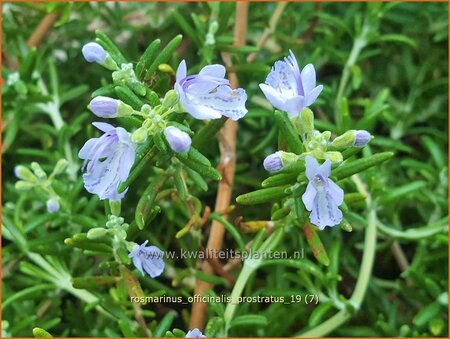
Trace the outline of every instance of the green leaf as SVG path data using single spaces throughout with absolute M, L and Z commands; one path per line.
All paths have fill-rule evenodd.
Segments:
M 387 160 L 391 158 L 395 154 L 392 152 L 384 152 L 382 153 L 374 154 L 374 155 L 360 159 L 355 160 L 347 163 L 347 162 L 333 170 L 332 169 L 331 176 L 333 177 L 338 181 L 351 176 L 354 174 L 359 173 L 371 167 L 378 165 Z
M 308 324 L 310 327 L 314 327 L 323 322 L 327 313 L 333 306 L 333 302 L 329 301 L 322 303 L 314 308 L 314 309 L 310 315 L 308 320 Z
M 325 249 L 316 230 L 317 228 L 308 222 L 303 223 L 303 230 L 305 234 L 307 241 L 311 248 L 314 256 L 322 265 L 328 266 L 330 262 Z
M 287 113 L 276 110 L 274 114 L 275 118 L 280 134 L 285 138 L 288 145 L 289 150 L 297 154 L 302 154 L 302 144 L 295 130 L 293 125 L 288 116 Z
M 205 335 L 208 337 L 212 337 L 212 338 L 216 337 L 223 336 L 223 334 L 225 329 L 225 325 L 224 321 L 222 317 L 214 317 L 210 319 L 205 327 Z
M 115 88 L 115 92 L 118 98 L 125 103 L 129 105 L 135 110 L 139 111 L 142 107 L 144 103 L 134 92 L 127 87 L 121 86 L 116 86 Z
M 419 311 L 413 319 L 413 324 L 420 327 L 425 325 L 432 319 L 438 316 L 440 312 L 441 307 L 440 306 L 437 302 L 433 302 L 433 303 L 427 305 Z
M 279 173 L 265 179 L 261 184 L 262 187 L 272 187 L 285 185 L 289 184 L 292 185 L 296 183 L 297 176 L 297 172 L 293 172 L 289 173 Z
M 383 35 L 378 36 L 373 40 L 372 41 L 373 43 L 380 42 L 397 42 L 405 44 L 415 49 L 417 48 L 417 46 L 416 41 L 409 37 L 405 35 L 399 34 L 385 34 Z
M 118 281 L 119 277 L 109 276 L 93 276 L 89 277 L 76 277 L 72 278 L 72 284 L 74 288 L 81 289 L 100 289 L 106 287 L 104 286 L 108 286 L 115 285 Z
M 172 14 L 175 20 L 187 36 L 199 47 L 202 46 L 202 42 L 194 28 L 192 27 L 184 17 L 184 16 L 180 14 L 177 10 L 174 10 Z
M 155 207 L 154 202 L 157 194 L 162 186 L 162 182 L 155 182 L 150 183 L 145 190 L 140 198 L 136 207 L 135 214 L 135 221 L 137 225 L 140 230 L 144 229 L 145 225 L 150 221 L 150 217 L 154 214 L 153 208 Z
M 126 181 L 123 182 L 119 185 L 118 190 L 119 193 L 123 192 L 126 188 L 130 186 L 139 175 L 145 167 L 149 161 L 151 161 L 157 154 L 157 148 L 153 145 L 153 140 L 149 138 L 146 143 L 138 146 L 136 150 L 136 157 L 135 162 Z
M 158 55 L 148 68 L 146 72 L 145 71 L 145 76 L 144 78 L 146 81 L 150 79 L 151 76 L 155 73 L 158 68 L 159 65 L 167 62 L 172 55 L 174 54 L 175 50 L 180 44 L 182 40 L 182 35 L 176 35 L 178 36 L 174 37 Z
M 37 327 L 34 327 L 32 331 L 35 338 L 53 338 L 53 336 L 48 332 L 41 328 Z
M 282 186 L 266 188 L 255 191 L 241 195 L 236 198 L 236 202 L 243 205 L 248 205 L 259 204 L 279 200 L 287 196 L 286 189 L 292 185 L 286 185 Z
M 75 87 L 63 92 L 60 96 L 60 102 L 61 106 L 64 103 L 79 97 L 80 96 L 87 92 L 89 88 L 89 86 L 85 85 L 81 85 L 76 87 Z
M 395 201 L 422 189 L 428 186 L 428 183 L 424 181 L 415 181 L 402 186 L 391 189 L 383 196 L 381 197 L 380 201 L 383 205 L 384 204 Z
M 96 89 L 93 93 L 92 91 L 91 97 L 93 98 L 99 96 L 114 97 L 112 98 L 116 97 L 116 93 L 115 89 L 116 85 L 114 84 L 109 84 Z
M 235 317 L 230 323 L 230 327 L 243 326 L 265 326 L 268 324 L 268 320 L 265 316 L 261 315 L 256 315 L 251 314 L 247 315 L 244 315 Z
M 180 154 L 176 154 L 177 158 L 186 166 L 192 169 L 202 175 L 206 177 L 208 177 L 214 180 L 221 180 L 222 177 L 220 173 L 214 168 L 210 166 L 208 166 L 186 157 Z
M 160 39 L 155 39 L 157 40 L 152 41 L 147 48 L 144 53 L 139 60 L 138 64 L 136 66 L 136 76 L 140 79 L 141 79 L 144 71 L 154 60 L 161 42 Z
M 98 30 L 95 32 L 96 36 L 96 41 L 109 53 L 111 57 L 117 64 L 120 68 L 120 64 L 127 63 L 127 61 L 117 46 L 104 32 Z
M 216 134 L 222 127 L 227 120 L 229 120 L 223 117 L 220 119 L 216 119 L 212 120 L 203 126 L 194 136 L 192 141 L 192 145 L 197 148 L 201 150 L 203 146 L 211 147 L 211 142 Z

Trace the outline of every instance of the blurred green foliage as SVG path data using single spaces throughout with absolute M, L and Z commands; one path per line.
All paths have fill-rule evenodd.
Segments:
M 348 322 L 331 332 L 332 336 L 448 336 L 448 330 L 448 197 L 448 3 L 289 3 L 282 14 L 279 25 L 260 51 L 256 46 L 276 7 L 277 3 L 251 3 L 246 46 L 232 48 L 235 3 L 123 3 L 2 3 L 3 55 L 2 80 L 2 207 L 2 276 L 3 336 L 26 336 L 47 331 L 56 336 L 130 337 L 143 335 L 124 284 L 85 287 L 88 291 L 72 288 L 71 278 L 105 274 L 107 262 L 99 266 L 100 258 L 66 246 L 63 239 L 106 223 L 102 202 L 84 191 L 77 154 L 86 139 L 95 135 L 90 123 L 95 119 L 86 109 L 91 92 L 110 81 L 108 71 L 85 62 L 80 53 L 82 44 L 93 40 L 96 28 L 106 32 L 122 49 L 128 60 L 137 62 L 149 43 L 158 37 L 164 45 L 179 33 L 184 35 L 183 43 L 168 63 L 175 69 L 182 58 L 189 61 L 191 73 L 208 63 L 222 63 L 219 53 L 230 50 L 240 84 L 249 94 L 248 113 L 239 123 L 236 176 L 233 197 L 257 189 L 266 175 L 261 164 L 266 155 L 275 151 L 277 135 L 273 114 L 258 87 L 274 62 L 293 50 L 302 66 L 313 62 L 318 73 L 317 80 L 326 88 L 314 106 L 317 127 L 339 133 L 349 128 L 369 130 L 375 137 L 363 155 L 386 151 L 396 152 L 392 160 L 361 175 L 378 204 L 378 235 L 373 274 L 362 307 Z M 316 326 L 337 312 L 339 302 L 351 296 L 360 267 L 366 221 L 363 204 L 354 203 L 350 212 L 351 234 L 335 227 L 319 233 L 331 260 L 328 267 L 320 266 L 308 249 L 300 267 L 276 265 L 260 269 L 243 290 L 246 296 L 285 296 L 321 293 L 329 297 L 319 304 L 248 303 L 239 305 L 229 336 L 290 336 Z M 188 235 L 176 240 L 175 235 L 190 219 L 190 210 L 168 198 L 161 203 L 162 212 L 148 227 L 134 236 L 168 250 L 182 248 L 199 249 L 206 241 L 207 231 L 194 230 Z M 194 259 L 172 260 L 165 275 L 156 280 L 138 277 L 146 296 L 191 296 L 194 278 L 214 280 L 216 295 L 229 293 L 232 287 L 222 278 L 201 275 Z M 69 161 L 68 170 L 53 181 L 53 188 L 64 200 L 65 207 L 55 214 L 47 214 L 45 206 L 46 197 L 41 191 L 18 192 L 15 188 L 14 166 L 37 161 L 48 174 L 62 157 Z M 190 305 L 168 303 L 143 306 L 142 313 L 154 336 L 161 336 L 173 328 L 188 330 Z M 47 12 L 60 13 L 55 26 L 37 49 L 28 49 L 25 43 Z M 298 227 L 290 225 L 278 250 L 290 252 L 308 247 Z M 237 205 L 230 218 L 241 216 L 246 220 L 270 220 L 271 204 L 266 208 Z M 134 220 L 134 209 L 146 185 L 132 185 L 122 207 L 122 214 L 128 222 Z M 216 185 L 210 181 L 208 191 L 194 192 L 204 205 L 214 206 Z M 225 305 L 211 303 L 208 312 L 210 334 L 214 326 Z M 201 149 L 215 165 L 219 159 L 218 146 L 216 141 Z M 228 248 L 236 248 L 236 238 L 227 233 L 225 243 Z M 246 63 L 246 57 L 255 50 L 259 53 L 253 64 Z M 238 236 L 248 243 L 254 235 L 239 232 Z M 397 261 L 402 253 L 409 264 L 405 267 Z M 219 23 L 217 31 L 210 27 L 213 22 Z M 351 182 L 344 182 L 344 188 L 352 188 Z M 181 336 L 182 332 L 175 330 L 172 335 Z

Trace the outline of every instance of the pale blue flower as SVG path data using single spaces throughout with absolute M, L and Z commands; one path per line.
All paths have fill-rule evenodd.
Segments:
M 164 129 L 164 134 L 168 142 L 171 149 L 175 152 L 179 153 L 183 152 L 187 152 L 190 148 L 192 141 L 189 135 L 185 132 L 173 126 L 169 126 Z
M 160 249 L 155 246 L 151 246 L 147 247 L 145 246 L 148 242 L 148 240 L 141 245 L 136 245 L 130 253 L 129 256 L 132 260 L 135 267 L 140 271 L 143 276 L 145 276 L 145 272 L 152 278 L 159 276 L 163 271 L 165 267 L 165 264 L 163 260 L 164 253 Z
M 100 63 L 106 62 L 105 61 L 108 55 L 107 53 L 102 46 L 97 43 L 93 42 L 89 42 L 82 47 L 82 53 L 86 61 L 87 61 L 91 63 L 93 62 Z
M 287 112 L 291 118 L 299 115 L 303 108 L 310 106 L 317 98 L 323 89 L 322 85 L 316 86 L 316 74 L 313 64 L 306 65 L 301 72 L 296 59 L 292 51 L 290 50 L 290 56 L 278 61 L 276 61 L 271 71 L 267 77 L 264 84 L 259 85 L 265 96 L 275 108 Z
M 364 130 L 356 130 L 355 133 L 355 141 L 354 146 L 358 147 L 362 147 L 366 146 L 371 139 L 371 135 L 368 131 Z
M 276 172 L 280 171 L 283 167 L 283 165 L 281 157 L 281 153 L 279 151 L 272 154 L 271 154 L 264 159 L 263 164 L 264 169 L 269 172 Z
M 243 117 L 247 112 L 245 105 L 247 98 L 245 90 L 241 88 L 235 89 L 231 89 L 229 80 L 225 79 L 225 67 L 221 65 L 216 64 L 203 67 L 198 74 L 188 76 L 186 63 L 183 59 L 178 68 L 176 74 L 176 78 L 175 89 L 179 96 L 180 103 L 185 110 L 196 119 L 218 119 L 223 115 L 233 120 L 237 120 Z
M 185 338 L 206 338 L 206 337 L 199 329 L 195 328 L 191 330 L 186 334 Z
M 309 181 L 305 192 L 302 197 L 302 200 L 307 210 L 311 211 L 310 216 L 311 223 L 323 229 L 327 226 L 333 226 L 339 224 L 342 220 L 343 216 L 338 207 L 343 203 L 344 193 L 340 187 L 329 178 L 331 171 L 331 161 L 327 159 L 322 165 L 319 165 L 317 161 L 313 157 L 308 155 L 305 160 L 306 162 L 306 175 Z
M 118 116 L 118 110 L 120 101 L 109 97 L 101 96 L 97 96 L 91 100 L 89 104 L 89 108 L 96 116 L 104 118 L 113 118 Z
M 92 124 L 104 133 L 101 137 L 89 139 L 82 148 L 79 153 L 79 157 L 84 160 L 82 170 L 86 169 L 86 172 L 83 176 L 84 184 L 87 191 L 93 194 L 97 194 L 101 200 L 107 199 L 112 200 L 119 200 L 123 198 L 126 192 L 119 193 L 118 188 L 119 184 L 127 179 L 131 168 L 135 160 L 135 144 L 132 142 L 130 134 L 124 129 L 120 127 L 116 128 L 106 123 L 96 122 Z
M 59 202 L 57 198 L 51 198 L 46 202 L 47 210 L 50 213 L 54 213 L 58 211 L 60 207 Z

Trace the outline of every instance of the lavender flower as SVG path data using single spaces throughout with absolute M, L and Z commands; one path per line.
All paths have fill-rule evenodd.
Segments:
M 158 276 L 164 271 L 165 264 L 162 258 L 164 254 L 160 249 L 155 246 L 151 246 L 147 247 L 145 246 L 148 242 L 148 240 L 141 245 L 136 245 L 129 255 L 132 260 L 135 267 L 140 271 L 143 276 L 145 275 L 144 270 L 152 279 Z
M 199 329 L 195 328 L 192 330 L 188 331 L 188 332 L 185 337 L 186 338 L 206 338 L 206 337 Z
M 363 147 L 367 145 L 371 138 L 371 134 L 368 131 L 364 130 L 356 130 L 355 133 L 355 141 L 354 146 L 359 147 Z
M 60 207 L 58 199 L 54 198 L 51 198 L 46 202 L 47 210 L 50 213 L 54 213 L 58 211 Z
M 120 101 L 115 99 L 103 96 L 98 96 L 94 98 L 90 101 L 89 108 L 96 116 L 104 118 L 113 118 L 118 116 L 118 110 Z
M 274 107 L 288 113 L 291 118 L 299 115 L 302 109 L 311 105 L 317 99 L 323 88 L 322 84 L 316 87 L 316 74 L 313 64 L 306 65 L 301 72 L 296 59 L 292 51 L 290 50 L 290 56 L 282 60 L 276 61 L 264 84 L 260 84 L 260 87 L 266 97 Z
M 276 172 L 280 171 L 283 167 L 283 165 L 281 157 L 280 152 L 276 152 L 272 154 L 271 154 L 264 159 L 263 164 L 264 169 L 269 172 Z
M 335 183 L 328 178 L 331 173 L 331 161 L 327 160 L 321 165 L 312 157 L 308 155 L 305 160 L 306 162 L 306 175 L 309 180 L 309 182 L 305 192 L 302 197 L 302 200 L 307 210 L 311 211 L 310 218 L 311 223 L 323 229 L 327 226 L 333 226 L 339 224 L 343 217 L 342 213 L 337 207 L 343 203 L 344 191 Z
M 169 126 L 164 130 L 164 134 L 168 142 L 171 149 L 175 152 L 179 153 L 183 152 L 187 152 L 190 148 L 192 141 L 189 135 L 188 134 L 173 126 Z
M 179 96 L 181 104 L 186 111 L 196 119 L 218 119 L 223 115 L 233 120 L 237 120 L 243 117 L 247 112 L 245 105 L 247 98 L 245 90 L 241 88 L 235 89 L 231 89 L 229 80 L 225 79 L 225 70 L 224 66 L 216 64 L 203 67 L 198 74 L 187 76 L 187 68 L 184 59 L 180 64 L 177 70 L 176 77 L 175 89 Z
M 102 46 L 97 43 L 93 42 L 89 42 L 82 47 L 82 53 L 86 61 L 90 62 L 90 63 L 94 62 L 101 63 L 105 62 L 106 59 L 108 55 L 106 51 L 104 50 Z
M 84 160 L 82 170 L 86 169 L 86 173 L 83 174 L 84 184 L 87 191 L 93 194 L 97 194 L 101 200 L 108 199 L 113 201 L 122 199 L 127 191 L 119 193 L 118 188 L 119 184 L 127 179 L 131 168 L 135 160 L 135 146 L 131 139 L 130 134 L 124 129 L 120 127 L 116 128 L 106 123 L 96 122 L 92 124 L 104 133 L 101 137 L 88 140 L 79 152 L 79 157 Z

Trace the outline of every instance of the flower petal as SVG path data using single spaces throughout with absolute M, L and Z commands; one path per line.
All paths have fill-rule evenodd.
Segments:
M 320 85 L 316 87 L 310 92 L 309 92 L 306 98 L 306 105 L 304 106 L 309 106 L 313 104 L 322 91 L 323 89 L 323 85 Z
M 315 198 L 317 194 L 317 191 L 314 186 L 313 182 L 309 182 L 306 189 L 305 193 L 302 196 L 302 200 L 306 209 L 309 211 L 310 211 L 313 209 L 314 203 Z
M 265 83 L 270 86 L 279 92 L 284 99 L 286 99 L 303 94 L 299 90 L 296 76 L 295 75 L 293 67 L 285 61 L 276 61 L 271 71 L 267 77 Z
M 273 88 L 266 84 L 260 84 L 259 86 L 269 102 L 276 108 L 283 111 L 286 111 L 285 105 L 284 101 L 279 92 L 278 92 Z
M 185 60 L 182 60 L 179 65 L 176 72 L 176 82 L 179 83 L 182 79 L 186 78 L 187 74 L 187 68 Z
M 313 209 L 310 215 L 310 221 L 321 229 L 323 230 L 327 226 L 332 226 L 336 225 L 340 223 L 342 219 L 342 212 L 338 208 L 336 204 L 332 198 L 325 192 L 327 191 L 322 190 L 317 193 L 314 203 Z
M 291 118 L 300 115 L 301 111 L 305 106 L 304 107 L 305 98 L 302 96 L 297 96 L 287 100 L 285 103 L 286 112 L 288 113 Z
M 225 76 L 226 70 L 224 66 L 219 64 L 216 64 L 212 65 L 208 65 L 204 67 L 200 70 L 199 75 L 203 75 L 220 78 L 224 78 Z
M 309 155 L 307 155 L 305 159 L 306 166 L 306 175 L 307 177 L 310 181 L 318 174 L 320 166 L 315 158 Z
M 105 133 L 115 129 L 115 127 L 107 123 L 101 122 L 94 122 L 91 124 L 103 132 L 105 132 Z
M 340 187 L 335 183 L 332 180 L 328 179 L 327 184 L 328 188 L 327 189 L 328 193 L 337 205 L 338 206 L 342 204 L 343 202 L 344 196 L 344 192 L 342 188 Z
M 101 138 L 90 138 L 92 139 L 87 140 L 83 147 L 80 150 L 78 154 L 78 157 L 81 159 L 90 159 L 90 155 L 95 148 L 95 146 L 99 140 Z
M 142 276 L 146 276 L 145 275 L 143 268 L 143 264 L 141 258 L 137 255 L 132 258 L 133 264 L 139 271 L 140 273 L 141 271 Z
M 313 65 L 312 64 L 308 64 L 302 69 L 301 74 L 302 83 L 305 95 L 306 96 L 314 89 L 316 82 L 316 72 Z
M 331 172 L 331 161 L 328 159 L 326 159 L 324 163 L 318 168 L 316 175 L 320 175 L 324 178 L 328 178 L 330 176 Z
M 221 118 L 221 114 L 215 110 L 211 108 L 204 106 L 194 105 L 190 104 L 186 104 L 182 103 L 186 111 L 192 116 L 196 119 L 202 120 L 207 119 L 216 119 Z

